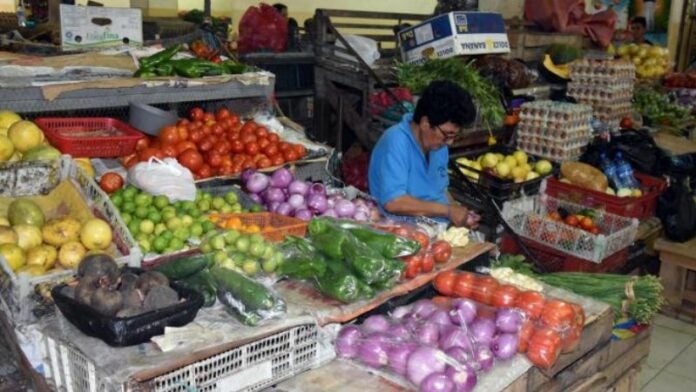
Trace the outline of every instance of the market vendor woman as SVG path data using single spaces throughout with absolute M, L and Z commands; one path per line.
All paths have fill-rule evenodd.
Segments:
M 433 81 L 424 91 L 416 106 L 414 113 L 405 114 L 400 123 L 396 124 L 385 131 L 372 152 L 369 169 L 369 187 L 371 195 L 376 198 L 383 213 L 388 217 L 406 218 L 429 217 L 441 221 L 448 221 L 457 226 L 476 227 L 479 218 L 463 206 L 450 202 L 447 191 L 449 183 L 448 170 L 449 153 L 448 148 L 462 128 L 474 120 L 476 110 L 470 95 L 456 84 L 448 81 Z

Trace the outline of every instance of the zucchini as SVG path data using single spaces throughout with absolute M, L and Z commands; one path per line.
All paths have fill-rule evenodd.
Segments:
M 203 254 L 189 257 L 185 257 L 162 264 L 154 268 L 154 270 L 163 274 L 171 280 L 181 280 L 193 275 L 207 267 L 212 266 L 213 258 L 211 254 Z
M 204 298 L 204 306 L 207 307 L 214 305 L 215 301 L 216 301 L 217 289 L 215 281 L 207 268 L 195 273 L 195 274 L 177 282 L 178 283 L 187 288 L 200 292 Z

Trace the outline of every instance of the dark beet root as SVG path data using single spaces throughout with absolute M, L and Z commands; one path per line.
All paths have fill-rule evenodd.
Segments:
M 140 290 L 134 288 L 126 291 L 121 291 L 123 299 L 123 308 L 137 308 L 142 307 L 144 296 Z
M 78 302 L 86 305 L 91 306 L 91 300 L 92 296 L 96 290 L 95 284 L 88 279 L 82 279 L 79 283 L 75 289 L 74 298 Z
M 124 318 L 136 316 L 144 312 L 143 308 L 141 307 L 125 307 L 125 308 L 119 311 L 116 315 L 116 317 L 120 318 Z
M 117 291 L 112 291 L 104 287 L 100 287 L 93 293 L 91 300 L 91 305 L 93 309 L 106 316 L 113 316 L 122 308 L 123 300 L 121 293 Z
M 102 254 L 88 255 L 81 261 L 78 270 L 78 276 L 81 278 L 88 278 L 97 280 L 100 287 L 105 287 L 110 286 L 116 283 L 119 275 L 118 267 L 115 261 L 110 256 Z
M 152 287 L 144 299 L 143 306 L 147 311 L 164 308 L 172 305 L 178 303 L 179 299 L 177 292 L 168 286 L 159 285 Z
M 120 278 L 120 283 L 119 290 L 123 292 L 130 291 L 134 289 L 135 289 L 138 276 L 132 273 L 123 273 Z
M 136 287 L 143 293 L 147 295 L 152 288 L 156 286 L 169 286 L 169 281 L 167 277 L 163 274 L 159 272 L 153 271 L 149 271 L 140 275 L 136 283 Z
M 61 289 L 61 294 L 67 296 L 67 297 L 75 299 L 75 297 L 76 287 L 70 286 L 66 286 Z

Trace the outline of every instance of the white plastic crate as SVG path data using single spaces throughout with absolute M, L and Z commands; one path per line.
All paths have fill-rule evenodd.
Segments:
M 563 208 L 571 214 L 575 214 L 590 207 L 588 207 L 557 199 L 544 194 L 535 197 L 516 199 L 505 204 L 502 215 L 518 235 L 538 242 L 560 251 L 592 262 L 599 263 L 605 258 L 631 245 L 636 237 L 639 221 L 634 218 L 627 218 L 595 209 L 598 214 L 594 221 L 604 234 L 595 235 L 576 227 L 552 220 L 547 218 L 548 213 L 555 211 L 559 208 Z
M 70 156 L 65 155 L 60 158 L 59 163 L 60 180 L 70 179 L 90 208 L 94 215 L 109 222 L 114 232 L 114 240 L 121 256 L 116 258 L 117 263 L 124 264 L 134 267 L 140 267 L 142 253 L 108 197 L 93 179 L 86 175 L 74 162 Z M 75 271 L 69 270 L 56 270 L 40 277 L 17 276 L 9 267 L 4 258 L 0 255 L 0 307 L 11 314 L 15 322 L 33 321 L 32 311 L 37 302 L 31 299 L 34 295 L 34 289 L 38 284 L 52 282 L 59 282 L 73 275 Z

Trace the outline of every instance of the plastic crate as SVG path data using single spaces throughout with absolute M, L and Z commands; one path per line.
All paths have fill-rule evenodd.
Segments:
M 547 218 L 548 213 L 556 211 L 560 208 L 565 209 L 570 214 L 576 214 L 588 207 L 557 199 L 545 194 L 536 197 L 520 199 L 506 203 L 503 209 L 503 216 L 507 222 L 519 236 L 539 243 L 567 255 L 596 263 L 600 263 L 606 258 L 628 247 L 634 241 L 638 227 L 638 220 L 634 218 L 626 218 L 600 210 L 594 221 L 604 234 L 592 234 L 581 229 L 558 221 L 554 221 Z
M 59 160 L 51 161 L 9 162 L 0 163 L 0 196 L 13 197 L 18 197 L 35 195 L 40 194 L 47 194 L 58 185 L 61 179 L 59 163 Z
M 296 218 L 268 212 L 262 212 L 259 213 L 223 214 L 218 214 L 219 219 L 223 220 L 235 217 L 240 219 L 243 225 L 247 226 L 252 224 L 259 226 L 261 230 L 260 234 L 269 241 L 279 242 L 284 240 L 287 235 L 292 235 L 304 237 L 307 231 L 308 223 Z
M 144 137 L 142 133 L 124 122 L 111 118 L 39 118 L 34 121 L 44 132 L 50 143 L 64 153 L 77 157 L 118 157 L 130 155 L 134 152 L 138 140 Z M 83 136 L 71 137 L 69 133 L 82 132 L 105 131 L 117 131 L 122 135 L 114 136 L 97 136 L 91 137 Z
M 605 273 L 617 272 L 627 263 L 629 256 L 629 247 L 621 250 L 605 258 L 599 263 L 595 263 L 572 256 L 535 241 L 523 238 L 522 241 L 544 267 L 550 272 L 582 272 Z M 517 254 L 522 251 L 510 234 L 505 233 L 501 238 L 500 243 L 500 252 Z
M 116 260 L 118 264 L 134 267 L 140 267 L 142 253 L 108 197 L 92 178 L 88 177 L 74 162 L 69 156 L 62 156 L 59 163 L 60 180 L 70 179 L 82 198 L 86 201 L 93 215 L 110 223 L 113 233 L 113 241 L 120 255 Z M 45 304 L 35 293 L 35 286 L 42 284 L 59 284 L 74 274 L 73 270 L 55 270 L 48 274 L 38 277 L 18 276 L 9 267 L 5 259 L 0 255 L 0 302 L 15 322 L 29 322 L 35 319 L 35 314 L 46 313 L 53 310 L 52 304 Z
M 598 208 L 617 215 L 642 220 L 652 217 L 655 213 L 659 196 L 663 193 L 667 186 L 666 181 L 640 173 L 635 173 L 636 179 L 640 182 L 643 195 L 639 197 L 619 197 L 600 192 L 579 187 L 575 185 L 562 182 L 553 177 L 548 178 L 542 187 L 542 192 L 554 197 L 593 208 Z

